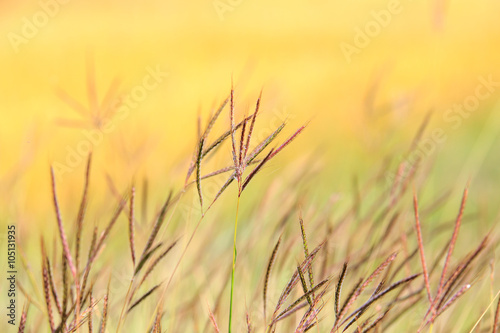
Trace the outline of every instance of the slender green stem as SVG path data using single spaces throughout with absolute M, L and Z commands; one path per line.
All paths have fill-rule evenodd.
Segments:
M 234 230 L 233 251 L 233 259 L 232 263 L 231 282 L 230 300 L 229 319 L 229 325 L 228 332 L 231 333 L 232 315 L 233 295 L 234 279 L 235 267 L 237 251 L 236 248 L 237 226 L 238 224 L 238 214 L 239 210 L 240 196 L 238 196 L 236 212 L 235 225 Z

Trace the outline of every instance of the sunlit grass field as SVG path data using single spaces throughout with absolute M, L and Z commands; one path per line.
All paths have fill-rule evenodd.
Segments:
M 221 0 L 185 2 L 144 1 L 20 1 L 0 2 L 0 152 L 0 332 L 50 332 L 95 331 L 118 332 L 343 332 L 418 332 L 495 332 L 499 284 L 498 260 L 500 88 L 498 2 L 487 0 L 473 3 L 445 1 L 364 1 L 360 3 Z M 7 227 L 14 225 L 16 230 L 16 325 L 8 323 Z M 237 168 L 246 172 L 226 187 L 226 182 Z M 220 144 L 203 154 L 220 137 Z M 225 167 L 222 173 L 202 178 Z

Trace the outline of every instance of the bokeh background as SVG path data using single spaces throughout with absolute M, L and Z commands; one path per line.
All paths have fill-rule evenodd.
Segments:
M 152 213 L 170 188 L 181 188 L 195 142 L 197 115 L 205 121 L 214 109 L 228 94 L 234 81 L 238 117 L 252 110 L 262 90 L 261 138 L 283 121 L 288 120 L 287 131 L 309 122 L 305 133 L 264 170 L 250 197 L 260 197 L 270 179 L 288 176 L 283 170 L 313 166 L 319 170 L 312 177 L 308 194 L 313 198 L 329 197 L 333 193 L 343 194 L 374 176 L 382 167 L 393 173 L 407 152 L 420 126 L 429 115 L 424 141 L 437 130 L 444 139 L 422 156 L 428 172 L 423 201 L 431 200 L 447 190 L 455 190 L 452 203 L 457 203 L 462 189 L 470 179 L 472 207 L 481 207 L 488 228 L 497 216 L 499 175 L 500 85 L 500 28 L 498 24 L 499 2 L 492 0 L 470 2 L 439 0 L 418 1 L 400 0 L 347 2 L 318 0 L 310 1 L 211 0 L 195 1 L 38 1 L 0 1 L 0 220 L 2 225 L 19 224 L 18 238 L 38 240 L 38 232 L 53 223 L 49 170 L 50 165 L 67 164 L 68 154 L 89 138 L 84 134 L 99 131 L 99 143 L 89 145 L 94 153 L 92 200 L 96 214 L 110 207 L 108 174 L 121 192 L 133 182 L 140 184 L 148 178 Z M 62 208 L 70 221 L 81 191 L 86 156 L 81 156 L 57 179 Z M 167 73 L 126 116 L 114 115 L 102 105 L 124 98 L 140 85 L 152 69 Z M 449 110 L 475 99 L 479 102 L 470 111 L 462 114 Z M 218 165 L 230 162 L 230 151 L 228 146 L 223 148 L 228 158 L 214 161 Z M 112 129 L 104 133 L 99 120 L 111 122 Z M 390 12 L 383 24 L 375 18 Z M 231 233 L 231 221 L 220 226 Z M 346 55 L 347 47 L 357 48 L 352 54 Z M 485 97 L 477 97 L 477 89 L 487 93 Z M 228 119 L 223 117 L 221 127 L 227 126 Z M 494 82 L 485 88 L 483 80 Z
M 363 30 L 373 20 L 372 11 L 387 10 L 391 1 L 364 1 L 353 5 L 331 1 L 297 2 L 198 1 L 186 3 L 157 1 L 135 2 L 92 1 L 59 3 L 54 15 L 46 21 L 36 17 L 44 8 L 36 1 L 4 1 L 1 5 L 1 54 L 2 77 L 0 84 L 2 118 L 0 136 L 2 188 L 7 195 L 3 208 L 11 217 L 23 212 L 32 218 L 45 210 L 47 196 L 40 195 L 39 190 L 48 186 L 48 164 L 65 160 L 68 145 L 73 148 L 83 139 L 82 129 L 61 125 L 60 119 L 92 122 L 90 111 L 86 118 L 76 112 L 59 98 L 56 90 L 61 89 L 89 109 L 86 82 L 89 56 L 95 64 L 95 87 L 100 102 L 115 78 L 121 81 L 120 92 L 125 93 L 141 82 L 148 68 L 159 67 L 169 75 L 144 101 L 93 149 L 104 170 L 129 177 L 147 174 L 165 184 L 172 167 L 184 167 L 178 163 L 188 157 L 194 139 L 197 112 L 205 116 L 227 95 L 233 78 L 238 96 L 237 104 L 242 112 L 252 107 L 259 93 L 263 89 L 263 108 L 270 119 L 288 114 L 294 126 L 312 120 L 310 128 L 296 146 L 297 151 L 321 150 L 328 163 L 329 179 L 338 183 L 368 169 L 387 152 L 405 148 L 427 111 L 433 110 L 432 126 L 445 128 L 450 137 L 431 158 L 444 160 L 454 172 L 443 172 L 453 179 L 460 170 L 498 97 L 497 90 L 455 131 L 443 122 L 443 112 L 473 93 L 479 76 L 500 78 L 497 62 L 500 28 L 495 24 L 500 4 L 494 1 L 479 1 L 474 3 L 435 1 L 398 1 L 400 12 L 391 16 L 389 24 L 374 37 L 369 37 L 368 45 L 347 59 L 341 48 L 342 42 L 355 46 L 356 28 Z M 27 20 L 40 26 L 21 43 L 13 43 L 12 32 L 22 39 Z M 71 190 L 75 172 L 64 176 L 65 188 Z M 74 169 L 82 174 L 84 162 Z M 495 168 L 490 167 L 487 175 L 494 176 Z M 492 151 L 487 160 L 494 164 Z

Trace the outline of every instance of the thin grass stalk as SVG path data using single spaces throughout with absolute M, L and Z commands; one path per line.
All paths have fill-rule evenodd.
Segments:
M 240 196 L 238 196 L 237 201 L 236 214 L 234 227 L 233 250 L 232 268 L 231 275 L 231 281 L 230 300 L 229 319 L 228 328 L 228 332 L 231 333 L 232 329 L 232 315 L 233 301 L 234 281 L 235 269 L 237 252 L 236 245 L 237 234 L 238 218 L 239 209 L 240 201 Z M 231 104 L 232 104 L 232 98 L 231 100 Z M 233 108 L 233 105 L 230 107 Z M 232 92 L 231 95 L 232 97 Z

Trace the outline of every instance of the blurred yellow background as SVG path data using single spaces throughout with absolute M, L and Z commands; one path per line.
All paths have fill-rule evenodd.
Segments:
M 330 190 L 349 186 L 352 175 L 372 170 L 387 153 L 400 154 L 407 149 L 426 113 L 433 110 L 430 128 L 443 128 L 448 139 L 430 159 L 438 159 L 437 174 L 451 181 L 458 177 L 471 151 L 500 94 L 495 90 L 486 98 L 456 132 L 443 117 L 446 110 L 473 94 L 481 77 L 500 81 L 500 26 L 498 22 L 500 2 L 491 0 L 471 2 L 438 0 L 426 1 L 265 1 L 230 0 L 180 1 L 18 1 L 0 2 L 0 111 L 0 154 L 1 214 L 9 219 L 31 220 L 54 216 L 50 205 L 49 166 L 64 162 L 86 137 L 84 131 L 95 130 L 91 114 L 81 115 L 61 99 L 61 90 L 88 109 L 87 75 L 93 74 L 99 104 L 115 78 L 121 82 L 115 96 L 125 96 L 144 81 L 150 70 L 158 69 L 169 74 L 125 116 L 112 118 L 113 129 L 91 146 L 95 156 L 93 189 L 97 198 L 106 196 L 106 172 L 123 188 L 133 180 L 153 179 L 155 191 L 163 196 L 167 188 L 181 185 L 195 140 L 197 113 L 205 120 L 213 109 L 226 97 L 234 79 L 238 116 L 252 109 L 261 90 L 263 94 L 261 127 L 264 135 L 286 118 L 290 121 L 289 131 L 311 120 L 308 130 L 271 168 L 276 169 L 302 152 L 315 152 L 323 160 L 326 177 L 331 183 L 321 183 Z M 80 193 L 85 163 L 84 158 L 58 179 L 61 195 L 70 198 Z M 465 176 L 489 157 L 488 177 L 497 177 L 494 156 L 488 149 L 465 172 Z M 494 147 L 496 128 L 494 122 L 486 136 L 486 148 Z M 66 126 L 67 120 L 87 121 L 86 128 Z M 356 47 L 356 52 L 346 56 L 345 44 Z M 76 207 L 70 199 L 63 199 L 63 205 Z M 369 36 L 359 37 L 367 29 L 372 29 Z

